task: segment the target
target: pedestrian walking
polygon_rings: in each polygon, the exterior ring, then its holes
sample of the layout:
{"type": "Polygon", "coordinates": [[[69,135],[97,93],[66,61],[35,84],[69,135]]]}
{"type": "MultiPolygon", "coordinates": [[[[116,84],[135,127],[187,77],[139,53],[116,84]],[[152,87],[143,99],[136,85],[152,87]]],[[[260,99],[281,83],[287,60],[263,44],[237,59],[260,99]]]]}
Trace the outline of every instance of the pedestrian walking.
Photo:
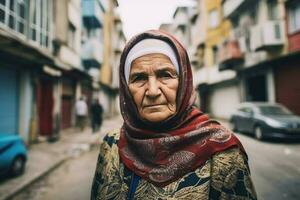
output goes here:
{"type": "Polygon", "coordinates": [[[88,113],[87,103],[85,102],[84,97],[80,97],[80,99],[76,102],[75,106],[76,118],[76,123],[77,127],[79,127],[81,131],[83,131],[85,127],[87,115],[88,113]]]}
{"type": "Polygon", "coordinates": [[[102,120],[103,108],[101,104],[100,104],[98,99],[95,99],[90,109],[91,117],[92,132],[94,133],[100,130],[102,124],[102,120]]]}
{"type": "Polygon", "coordinates": [[[120,130],[111,131],[105,137],[101,147],[92,188],[91,199],[176,199],[180,200],[191,199],[256,199],[256,193],[251,180],[246,152],[237,137],[229,130],[216,121],[211,119],[197,108],[193,106],[196,95],[192,80],[193,80],[191,67],[187,53],[181,44],[172,36],[163,32],[152,30],[140,34],[132,38],[127,44],[122,53],[119,71],[120,83],[120,106],[124,123],[120,130]]]}

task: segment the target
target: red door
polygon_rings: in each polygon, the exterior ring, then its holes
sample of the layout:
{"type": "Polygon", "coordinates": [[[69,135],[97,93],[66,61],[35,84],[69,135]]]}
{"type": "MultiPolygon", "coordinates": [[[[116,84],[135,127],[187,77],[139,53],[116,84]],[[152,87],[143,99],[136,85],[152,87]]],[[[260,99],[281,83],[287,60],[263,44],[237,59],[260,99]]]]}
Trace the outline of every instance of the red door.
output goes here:
{"type": "Polygon", "coordinates": [[[61,120],[61,125],[62,129],[65,129],[71,127],[72,108],[72,97],[68,96],[63,96],[62,101],[62,106],[61,111],[62,109],[61,117],[62,115],[61,120]]]}
{"type": "Polygon", "coordinates": [[[281,103],[286,106],[292,111],[298,115],[300,115],[300,79],[299,81],[300,73],[300,60],[296,60],[296,61],[284,63],[286,64],[276,68],[275,67],[275,72],[276,94],[276,98],[277,102],[281,103]]]}
{"type": "Polygon", "coordinates": [[[46,136],[50,136],[53,132],[53,107],[54,103],[53,92],[53,85],[51,81],[49,80],[40,80],[40,81],[37,87],[37,97],[38,107],[39,125],[39,129],[40,135],[46,136]]]}

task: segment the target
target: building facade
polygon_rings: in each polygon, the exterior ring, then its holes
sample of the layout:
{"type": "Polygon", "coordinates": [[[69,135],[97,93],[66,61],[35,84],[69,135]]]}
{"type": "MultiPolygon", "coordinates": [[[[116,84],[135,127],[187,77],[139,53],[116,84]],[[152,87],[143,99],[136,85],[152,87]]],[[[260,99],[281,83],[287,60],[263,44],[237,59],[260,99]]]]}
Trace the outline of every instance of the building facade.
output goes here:
{"type": "Polygon", "coordinates": [[[56,120],[60,122],[59,129],[64,129],[69,128],[75,125],[75,103],[80,97],[84,97],[88,104],[88,106],[91,102],[92,96],[92,82],[91,77],[87,72],[81,62],[81,50],[82,46],[81,42],[82,34],[82,8],[83,2],[80,0],[54,0],[54,9],[53,16],[54,14],[53,23],[55,27],[53,37],[53,53],[55,57],[55,63],[63,68],[62,75],[59,80],[58,88],[55,89],[58,93],[57,96],[60,96],[60,102],[57,106],[58,116],[59,116],[56,120]]]}
{"type": "Polygon", "coordinates": [[[225,71],[220,68],[219,64],[222,58],[222,46],[231,41],[231,33],[232,27],[230,21],[226,20],[223,20],[222,1],[216,0],[210,1],[202,0],[198,0],[196,11],[190,19],[190,23],[192,24],[192,51],[189,51],[192,63],[194,76],[194,85],[199,95],[199,101],[196,103],[199,105],[200,109],[211,114],[212,116],[220,118],[228,118],[232,109],[233,111],[240,100],[240,90],[237,84],[237,72],[230,70],[225,71]],[[224,101],[228,102],[226,107],[224,108],[223,103],[224,101]]]}
{"type": "Polygon", "coordinates": [[[26,143],[34,140],[37,133],[43,134],[47,134],[47,131],[53,129],[51,122],[45,122],[46,118],[54,115],[52,108],[54,99],[50,97],[49,104],[50,111],[48,116],[40,116],[38,109],[41,104],[41,99],[38,98],[41,85],[39,81],[40,77],[45,77],[56,78],[49,71],[51,70],[56,71],[53,61],[52,48],[53,29],[52,22],[53,1],[7,1],[0,1],[0,10],[1,14],[0,21],[0,38],[1,42],[0,55],[1,59],[0,74],[0,103],[2,111],[1,114],[0,133],[17,134],[22,136],[26,143]]]}
{"type": "Polygon", "coordinates": [[[299,75],[298,59],[299,55],[299,1],[277,0],[198,0],[195,8],[179,8],[175,11],[173,24],[164,24],[160,28],[175,34],[186,46],[192,63],[194,78],[194,85],[200,95],[197,103],[202,110],[209,113],[214,117],[228,119],[239,103],[246,101],[277,102],[286,106],[295,113],[299,114],[299,89],[300,83],[298,79],[299,75]],[[191,35],[177,34],[179,30],[183,30],[191,35]],[[188,10],[192,10],[188,16],[188,10]]]}
{"type": "Polygon", "coordinates": [[[275,84],[275,96],[276,101],[281,103],[287,106],[291,110],[300,116],[300,79],[299,81],[300,73],[300,38],[300,1],[282,1],[278,1],[282,6],[285,13],[284,19],[286,19],[285,29],[287,44],[287,50],[278,63],[274,70],[275,84]]]}
{"type": "Polygon", "coordinates": [[[104,17],[104,29],[103,27],[104,45],[103,64],[100,71],[100,88],[101,86],[100,95],[101,103],[104,107],[104,113],[105,117],[111,117],[119,113],[119,107],[118,94],[119,82],[118,71],[120,56],[125,44],[125,37],[123,32],[122,25],[118,11],[118,2],[115,0],[107,2],[107,10],[104,17]]]}
{"type": "Polygon", "coordinates": [[[56,138],[62,129],[74,126],[74,105],[75,99],[85,93],[89,93],[89,88],[91,83],[89,75],[85,73],[81,65],[80,55],[81,45],[81,0],[31,0],[17,1],[5,0],[0,2],[0,39],[1,43],[0,52],[0,107],[3,111],[0,115],[1,119],[0,126],[0,133],[19,134],[27,144],[34,142],[41,136],[51,139],[56,138]]]}
{"type": "Polygon", "coordinates": [[[223,63],[223,67],[230,70],[234,69],[239,75],[239,82],[242,92],[241,101],[252,101],[275,102],[281,103],[286,106],[294,112],[300,115],[299,108],[299,92],[300,81],[296,79],[299,77],[299,70],[295,64],[297,61],[296,56],[299,51],[297,47],[297,30],[299,31],[297,24],[300,20],[296,15],[299,4],[295,1],[272,0],[252,1],[238,1],[228,0],[223,2],[224,17],[228,19],[232,22],[234,31],[234,38],[238,41],[238,45],[243,55],[243,62],[238,63],[232,62],[223,63]]]}
{"type": "Polygon", "coordinates": [[[103,35],[104,19],[104,15],[106,11],[102,1],[98,0],[82,0],[82,45],[81,54],[82,66],[84,66],[84,70],[92,77],[92,97],[95,101],[95,99],[99,99],[100,81],[99,77],[100,72],[103,62],[104,42],[103,35]]]}

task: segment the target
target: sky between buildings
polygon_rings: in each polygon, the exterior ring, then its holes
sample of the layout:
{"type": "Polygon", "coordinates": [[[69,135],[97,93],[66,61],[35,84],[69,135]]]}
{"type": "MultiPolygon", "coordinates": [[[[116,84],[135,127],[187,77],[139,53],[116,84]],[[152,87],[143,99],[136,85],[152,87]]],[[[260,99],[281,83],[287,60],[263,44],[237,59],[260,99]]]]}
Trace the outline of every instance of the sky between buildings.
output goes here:
{"type": "Polygon", "coordinates": [[[171,22],[175,10],[177,6],[188,5],[195,5],[195,0],[118,0],[121,19],[123,23],[123,27],[125,35],[127,39],[138,33],[142,32],[146,30],[159,28],[160,24],[163,23],[171,22]]]}

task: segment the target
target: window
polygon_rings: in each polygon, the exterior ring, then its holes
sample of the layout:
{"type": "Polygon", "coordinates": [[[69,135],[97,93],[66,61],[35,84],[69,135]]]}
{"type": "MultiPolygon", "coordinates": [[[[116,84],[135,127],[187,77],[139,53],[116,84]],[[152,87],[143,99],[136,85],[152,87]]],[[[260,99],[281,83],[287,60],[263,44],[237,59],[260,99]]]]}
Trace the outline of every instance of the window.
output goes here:
{"type": "Polygon", "coordinates": [[[16,16],[15,9],[14,0],[10,0],[9,2],[9,6],[8,19],[9,20],[8,24],[10,28],[15,29],[15,20],[16,16]]]}
{"type": "Polygon", "coordinates": [[[5,21],[5,14],[6,0],[0,0],[0,23],[3,23],[4,25],[5,21]]]}
{"type": "Polygon", "coordinates": [[[293,1],[288,7],[288,9],[289,31],[290,34],[294,33],[298,31],[300,31],[300,2],[298,1],[293,1]]]}
{"type": "Polygon", "coordinates": [[[254,25],[258,23],[258,16],[259,2],[253,2],[253,5],[248,9],[246,10],[248,10],[248,14],[251,20],[252,25],[254,25]]]}
{"type": "Polygon", "coordinates": [[[217,46],[213,46],[212,50],[213,52],[213,64],[217,64],[218,62],[218,47],[217,46]]]}
{"type": "Polygon", "coordinates": [[[50,45],[49,38],[51,33],[50,32],[50,28],[52,7],[52,1],[46,0],[31,0],[30,15],[30,23],[29,28],[30,26],[30,31],[29,38],[33,41],[34,41],[38,44],[43,47],[49,47],[50,45]]]}
{"type": "Polygon", "coordinates": [[[43,47],[49,47],[50,45],[49,39],[50,33],[50,27],[52,7],[52,0],[0,0],[0,24],[5,26],[21,34],[43,47]]]}
{"type": "Polygon", "coordinates": [[[16,31],[24,35],[26,35],[27,20],[26,19],[28,10],[29,0],[0,0],[0,22],[11,29],[16,31]]]}
{"type": "Polygon", "coordinates": [[[184,25],[179,25],[179,28],[183,35],[186,33],[186,26],[184,25]]]}
{"type": "Polygon", "coordinates": [[[87,34],[88,38],[97,38],[101,37],[101,29],[99,28],[95,29],[87,29],[87,34]]]}
{"type": "Polygon", "coordinates": [[[212,28],[216,28],[219,24],[219,18],[218,11],[215,9],[209,12],[209,27],[212,28]]]}
{"type": "Polygon", "coordinates": [[[24,0],[22,1],[18,0],[20,1],[17,1],[16,6],[17,15],[16,15],[17,31],[23,34],[25,34],[26,22],[26,6],[28,5],[26,5],[24,0]]]}
{"type": "Polygon", "coordinates": [[[267,4],[268,6],[268,16],[269,20],[274,20],[278,19],[278,13],[277,0],[268,0],[267,4]]]}

